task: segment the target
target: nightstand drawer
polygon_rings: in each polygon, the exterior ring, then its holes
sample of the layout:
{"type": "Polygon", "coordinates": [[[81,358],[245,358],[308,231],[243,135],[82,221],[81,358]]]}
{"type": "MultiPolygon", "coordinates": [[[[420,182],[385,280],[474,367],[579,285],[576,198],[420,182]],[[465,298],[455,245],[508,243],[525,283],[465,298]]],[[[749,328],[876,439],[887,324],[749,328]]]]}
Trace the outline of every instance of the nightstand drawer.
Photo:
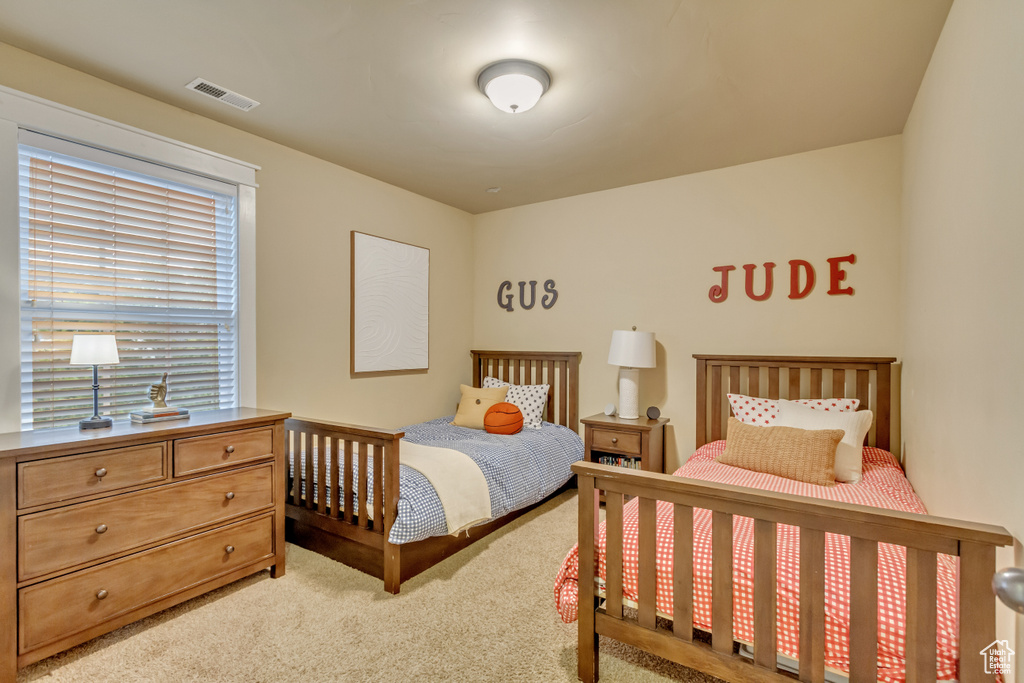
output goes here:
{"type": "Polygon", "coordinates": [[[116,497],[23,516],[19,521],[19,580],[26,580],[140,547],[223,520],[273,506],[273,466],[268,465],[211,476],[116,497]]]}
{"type": "Polygon", "coordinates": [[[599,450],[606,450],[629,454],[637,455],[641,455],[641,438],[640,434],[593,428],[592,433],[592,440],[593,448],[599,450]]]}
{"type": "Polygon", "coordinates": [[[165,477],[165,447],[163,443],[22,463],[18,465],[18,508],[25,508],[89,496],[96,496],[143,484],[162,481],[165,477]]]}
{"type": "Polygon", "coordinates": [[[174,473],[176,477],[272,457],[273,453],[273,428],[259,428],[178,440],[174,442],[174,473]]]}
{"type": "Polygon", "coordinates": [[[134,610],[273,555],[273,517],[266,516],[195,536],[116,561],[23,589],[19,593],[20,633],[19,652],[26,652],[80,632],[134,610]]]}

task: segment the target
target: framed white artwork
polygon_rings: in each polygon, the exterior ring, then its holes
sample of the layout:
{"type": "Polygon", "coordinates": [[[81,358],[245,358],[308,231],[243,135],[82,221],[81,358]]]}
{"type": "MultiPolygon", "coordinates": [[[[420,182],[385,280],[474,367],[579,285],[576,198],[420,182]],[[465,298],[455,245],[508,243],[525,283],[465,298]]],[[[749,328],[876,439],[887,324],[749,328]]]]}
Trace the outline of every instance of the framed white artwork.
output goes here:
{"type": "Polygon", "coordinates": [[[351,231],[351,370],[353,374],[412,371],[428,370],[429,325],[429,249],[359,232],[351,231]]]}

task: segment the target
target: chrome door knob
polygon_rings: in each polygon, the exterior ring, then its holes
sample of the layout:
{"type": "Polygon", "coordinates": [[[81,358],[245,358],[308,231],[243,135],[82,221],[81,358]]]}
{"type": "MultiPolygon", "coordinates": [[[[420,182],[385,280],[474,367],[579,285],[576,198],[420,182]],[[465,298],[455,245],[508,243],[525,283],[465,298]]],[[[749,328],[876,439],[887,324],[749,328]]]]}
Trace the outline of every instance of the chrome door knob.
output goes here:
{"type": "Polygon", "coordinates": [[[1024,614],[1024,568],[1011,567],[996,572],[992,581],[992,589],[1002,602],[1015,611],[1024,614]]]}

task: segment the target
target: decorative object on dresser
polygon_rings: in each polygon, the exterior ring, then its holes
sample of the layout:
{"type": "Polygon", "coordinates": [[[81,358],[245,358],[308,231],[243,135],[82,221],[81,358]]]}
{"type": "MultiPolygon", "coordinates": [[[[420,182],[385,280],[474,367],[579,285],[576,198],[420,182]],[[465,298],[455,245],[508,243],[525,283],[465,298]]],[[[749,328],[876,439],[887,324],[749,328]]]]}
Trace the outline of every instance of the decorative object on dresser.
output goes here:
{"type": "Polygon", "coordinates": [[[186,424],[140,426],[118,421],[109,431],[80,432],[74,428],[0,434],[0,682],[15,681],[16,669],[266,568],[276,577],[284,574],[284,421],[290,414],[263,410],[239,408],[202,411],[186,424]]]}
{"type": "Polygon", "coordinates": [[[149,424],[155,422],[161,422],[188,419],[189,415],[188,409],[180,408],[168,408],[159,409],[150,409],[139,411],[134,411],[130,413],[130,419],[133,424],[149,424]]]}
{"type": "MultiPolygon", "coordinates": [[[[807,357],[697,355],[696,444],[699,449],[676,476],[620,470],[589,463],[575,463],[579,490],[579,541],[556,581],[562,581],[571,559],[578,559],[578,574],[555,587],[563,615],[579,616],[578,676],[582,681],[597,681],[599,634],[624,642],[673,661],[728,680],[784,681],[798,669],[800,681],[825,681],[826,665],[848,668],[850,681],[874,681],[884,674],[895,679],[936,681],[938,661],[943,662],[943,681],[956,676],[961,683],[989,680],[977,656],[995,640],[995,599],[991,589],[996,547],[1012,544],[1013,538],[1003,527],[927,516],[889,449],[892,358],[807,357]],[[703,476],[715,467],[738,473],[747,472],[716,463],[710,454],[725,447],[729,392],[774,400],[856,396],[861,408],[876,416],[864,450],[864,481],[825,488],[784,480],[748,485],[703,476]],[[849,612],[844,615],[829,608],[848,594],[849,612]],[[599,493],[606,497],[605,523],[598,516],[599,493]],[[693,637],[698,628],[710,634],[710,639],[693,637]],[[659,615],[672,621],[668,628],[657,624],[659,615]],[[622,611],[625,604],[636,608],[635,617],[622,611]],[[850,567],[846,577],[837,574],[836,567],[850,567]],[[877,507],[859,501],[882,500],[877,507]]],[[[771,477],[753,473],[741,477],[771,477]]]]}
{"type": "MultiPolygon", "coordinates": [[[[382,579],[387,592],[398,593],[402,583],[540,505],[543,500],[520,507],[456,535],[435,535],[414,540],[395,539],[392,531],[403,528],[399,512],[400,490],[416,480],[401,473],[407,450],[415,454],[415,440],[402,445],[403,431],[293,418],[286,421],[285,445],[290,479],[287,509],[289,541],[382,579]]],[[[538,430],[524,429],[518,434],[493,437],[482,431],[480,436],[504,441],[551,437],[553,431],[572,438],[577,460],[583,454],[578,435],[579,352],[472,351],[472,387],[479,390],[487,376],[525,389],[548,384],[542,417],[547,424],[538,430]]],[[[457,429],[442,419],[408,427],[410,431],[424,428],[433,433],[442,428],[457,429]]],[[[400,497],[406,510],[411,510],[423,494],[418,490],[412,495],[400,497]]],[[[561,487],[544,496],[545,500],[557,494],[573,482],[567,465],[561,487]]],[[[540,470],[554,459],[546,452],[535,448],[545,461],[540,470]]],[[[510,464],[494,468],[515,471],[510,464]]]]}
{"type": "Polygon", "coordinates": [[[623,419],[639,419],[639,368],[653,368],[656,364],[655,336],[653,332],[638,332],[634,325],[632,330],[617,330],[613,332],[608,360],[608,364],[620,366],[619,375],[619,417],[623,419]]]}
{"type": "Polygon", "coordinates": [[[629,420],[619,417],[598,414],[580,420],[585,426],[585,461],[609,464],[646,471],[662,472],[664,457],[664,426],[669,422],[668,418],[629,420]]]}
{"type": "Polygon", "coordinates": [[[168,373],[164,372],[160,382],[150,386],[149,397],[153,404],[152,408],[130,412],[130,418],[133,423],[140,424],[188,419],[189,415],[189,410],[185,408],[177,408],[167,405],[166,401],[167,391],[167,381],[168,373]]]}
{"type": "Polygon", "coordinates": [[[92,384],[93,398],[93,417],[80,420],[79,429],[90,429],[107,428],[112,425],[112,419],[108,417],[100,417],[99,412],[99,402],[98,395],[99,389],[98,366],[118,364],[120,362],[114,335],[108,335],[74,334],[69,365],[91,365],[93,369],[93,380],[92,384]]]}
{"type": "Polygon", "coordinates": [[[153,404],[153,409],[158,409],[169,408],[166,402],[167,388],[167,381],[168,373],[164,372],[160,382],[150,386],[149,397],[153,404]]]}
{"type": "Polygon", "coordinates": [[[353,231],[351,235],[351,269],[350,340],[351,370],[352,374],[384,372],[423,371],[428,370],[429,314],[429,249],[353,231]]]}

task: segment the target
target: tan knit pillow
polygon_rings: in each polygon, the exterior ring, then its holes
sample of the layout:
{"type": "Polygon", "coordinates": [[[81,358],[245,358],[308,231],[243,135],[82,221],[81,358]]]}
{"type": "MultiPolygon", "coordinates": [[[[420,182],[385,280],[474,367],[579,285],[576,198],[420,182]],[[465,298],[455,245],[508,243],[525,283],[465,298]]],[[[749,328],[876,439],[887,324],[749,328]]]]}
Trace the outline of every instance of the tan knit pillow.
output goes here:
{"type": "Polygon", "coordinates": [[[757,426],[744,424],[731,416],[728,421],[726,450],[718,459],[720,463],[818,485],[835,486],[835,460],[837,448],[845,433],[842,429],[810,430],[780,426],[757,426]]]}
{"type": "Polygon", "coordinates": [[[484,417],[487,409],[496,404],[505,401],[509,386],[490,388],[476,388],[465,385],[460,385],[461,397],[452,425],[484,430],[484,417]]]}

